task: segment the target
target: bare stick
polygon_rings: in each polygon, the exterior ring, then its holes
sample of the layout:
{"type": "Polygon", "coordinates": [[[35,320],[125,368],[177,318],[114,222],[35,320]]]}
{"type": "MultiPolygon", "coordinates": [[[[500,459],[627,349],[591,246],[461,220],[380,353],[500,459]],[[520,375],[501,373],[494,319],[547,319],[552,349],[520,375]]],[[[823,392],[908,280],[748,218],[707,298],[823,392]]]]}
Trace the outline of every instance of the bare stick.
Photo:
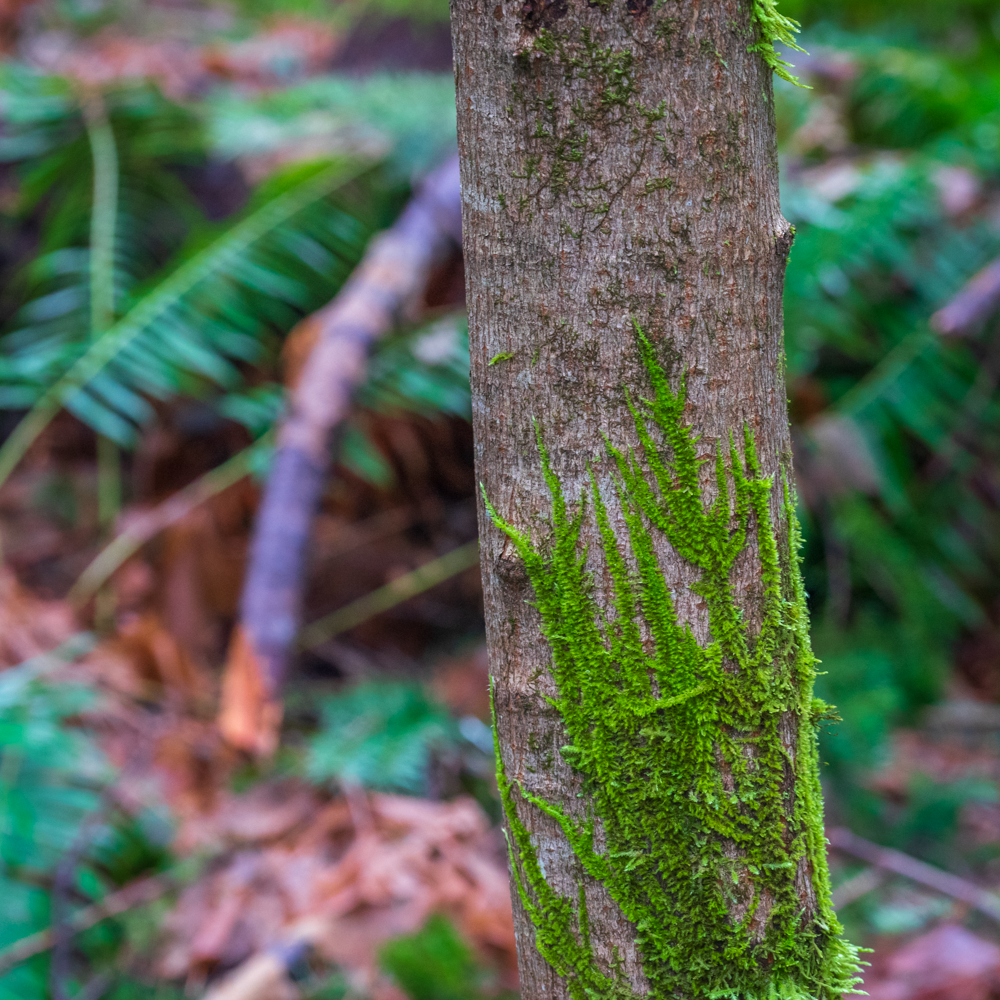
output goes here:
{"type": "Polygon", "coordinates": [[[962,336],[972,332],[1000,307],[1000,257],[986,266],[967,282],[954,298],[931,317],[930,324],[938,333],[948,336],[962,336]]]}
{"type": "Polygon", "coordinates": [[[311,938],[322,925],[318,924],[310,935],[308,930],[302,937],[294,936],[288,941],[254,954],[206,992],[201,1000],[256,1000],[285,993],[290,982],[289,972],[308,952],[311,945],[311,938]]]}
{"type": "Polygon", "coordinates": [[[122,532],[98,554],[84,570],[69,592],[67,600],[78,606],[86,603],[121,565],[161,531],[182,519],[198,506],[248,475],[258,458],[262,456],[274,438],[268,434],[150,510],[135,515],[122,532]]]}
{"type": "MultiPolygon", "coordinates": [[[[65,927],[75,934],[85,931],[102,921],[154,901],[175,887],[177,880],[167,875],[157,875],[137,880],[110,894],[98,902],[77,911],[65,921],[65,927]]],[[[30,958],[51,949],[56,941],[56,931],[50,927],[27,936],[0,951],[0,975],[30,958]]]]}
{"type": "Polygon", "coordinates": [[[305,649],[312,648],[380,613],[386,611],[439,584],[479,562],[479,542],[474,540],[398,578],[312,623],[303,629],[299,637],[299,646],[305,649]]]}
{"type": "Polygon", "coordinates": [[[375,239],[342,292],[320,313],[321,331],[290,400],[289,412],[280,429],[277,450],[255,527],[241,604],[240,623],[266,698],[276,701],[295,641],[311,525],[330,463],[330,436],[346,417],[355,390],[364,377],[368,351],[424,289],[430,268],[460,241],[460,188],[456,158],[430,174],[392,228],[375,239]]]}
{"type": "Polygon", "coordinates": [[[844,827],[829,829],[827,835],[831,846],[879,868],[906,877],[917,883],[967,904],[995,921],[1000,922],[1000,897],[967,880],[920,861],[900,851],[880,846],[857,835],[844,827]]]}

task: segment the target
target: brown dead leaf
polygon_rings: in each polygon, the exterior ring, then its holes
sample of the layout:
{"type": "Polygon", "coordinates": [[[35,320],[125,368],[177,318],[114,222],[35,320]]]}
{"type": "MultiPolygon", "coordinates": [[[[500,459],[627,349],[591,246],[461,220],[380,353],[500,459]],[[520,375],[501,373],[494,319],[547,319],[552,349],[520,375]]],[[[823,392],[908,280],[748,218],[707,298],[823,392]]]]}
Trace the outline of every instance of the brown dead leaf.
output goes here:
{"type": "Polygon", "coordinates": [[[222,690],[218,724],[221,734],[232,746],[258,756],[270,756],[277,747],[283,711],[282,703],[269,697],[264,683],[261,664],[243,629],[238,626],[234,633],[222,680],[222,690]]]}
{"type": "MultiPolygon", "coordinates": [[[[45,36],[31,40],[30,61],[45,71],[68,77],[87,88],[104,88],[121,82],[154,81],[170,99],[181,101],[202,89],[214,76],[249,85],[265,86],[322,72],[329,66],[340,40],[326,23],[298,18],[279,19],[269,29],[237,43],[215,43],[200,47],[176,37],[143,38],[125,34],[115,25],[92,37],[67,43],[65,39],[45,36]]],[[[25,4],[23,0],[1,0],[0,5],[0,45],[4,41],[8,21],[25,4]]]]}
{"type": "Polygon", "coordinates": [[[213,75],[240,82],[264,85],[287,81],[291,78],[301,78],[327,69],[339,46],[341,40],[326,23],[298,18],[280,18],[269,29],[244,41],[210,45],[202,50],[201,59],[204,68],[213,75]]]}
{"type": "Polygon", "coordinates": [[[462,659],[445,661],[435,669],[432,680],[432,689],[437,698],[442,702],[457,716],[475,716],[481,719],[488,719],[490,714],[489,699],[489,678],[486,645],[480,645],[470,654],[462,659]]]}
{"type": "Polygon", "coordinates": [[[198,51],[172,40],[150,40],[126,36],[112,28],[97,36],[72,45],[49,48],[36,45],[33,50],[34,61],[50,72],[65,76],[88,88],[102,88],[125,81],[151,80],[156,82],[167,96],[175,100],[181,100],[191,95],[206,76],[198,51]]]}
{"type": "Polygon", "coordinates": [[[105,680],[118,690],[140,698],[161,697],[191,706],[205,703],[211,696],[212,684],[208,675],[199,668],[155,613],[147,612],[122,622],[116,635],[92,654],[90,661],[105,680]]]}
{"type": "Polygon", "coordinates": [[[24,10],[33,4],[35,0],[1,0],[0,5],[0,52],[7,54],[15,51],[18,38],[20,34],[24,10]]]}
{"type": "Polygon", "coordinates": [[[171,632],[198,663],[207,664],[217,660],[224,648],[224,625],[235,615],[241,591],[250,527],[259,496],[257,487],[249,481],[241,481],[192,510],[186,516],[163,532],[159,544],[160,603],[171,632]]]}

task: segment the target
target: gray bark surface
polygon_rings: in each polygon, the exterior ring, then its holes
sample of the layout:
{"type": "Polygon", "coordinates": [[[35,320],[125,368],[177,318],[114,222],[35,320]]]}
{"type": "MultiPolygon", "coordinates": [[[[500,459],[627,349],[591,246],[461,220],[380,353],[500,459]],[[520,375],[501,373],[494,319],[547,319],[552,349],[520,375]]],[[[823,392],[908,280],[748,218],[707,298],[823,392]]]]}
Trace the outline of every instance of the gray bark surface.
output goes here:
{"type": "MultiPolygon", "coordinates": [[[[532,422],[537,420],[568,499],[582,495],[592,461],[603,490],[611,481],[603,437],[619,446],[638,444],[624,389],[647,395],[650,387],[636,348],[633,317],[654,343],[675,387],[686,371],[689,419],[701,437],[702,456],[713,460],[717,442],[752,427],[764,474],[790,473],[791,451],[783,377],[782,286],[791,229],[780,214],[771,74],[761,57],[746,50],[759,38],[746,0],[601,0],[452,0],[477,475],[493,505],[517,527],[543,537],[550,504],[532,422]]],[[[555,692],[526,573],[507,538],[490,521],[479,504],[487,633],[501,751],[507,775],[529,791],[572,810],[579,780],[557,751],[566,742],[559,716],[543,699],[555,692]]],[[[646,991],[630,928],[602,886],[585,880],[592,938],[600,962],[610,965],[615,946],[634,992],[646,991]]],[[[522,801],[518,814],[533,834],[547,880],[572,898],[582,873],[556,822],[522,801]]],[[[514,893],[523,998],[563,998],[566,988],[534,947],[533,929],[514,893]]],[[[702,643],[708,638],[704,606],[688,589],[696,574],[661,538],[659,554],[682,615],[702,643]]],[[[749,621],[759,620],[762,592],[759,561],[752,541],[733,572],[734,591],[749,621]]],[[[599,600],[607,597],[610,582],[600,562],[597,532],[591,517],[583,527],[599,600]]],[[[703,470],[706,495],[713,495],[711,461],[703,470]]],[[[802,871],[804,907],[810,908],[809,873],[802,871]]],[[[772,495],[775,523],[781,522],[777,489],[772,495]]]]}

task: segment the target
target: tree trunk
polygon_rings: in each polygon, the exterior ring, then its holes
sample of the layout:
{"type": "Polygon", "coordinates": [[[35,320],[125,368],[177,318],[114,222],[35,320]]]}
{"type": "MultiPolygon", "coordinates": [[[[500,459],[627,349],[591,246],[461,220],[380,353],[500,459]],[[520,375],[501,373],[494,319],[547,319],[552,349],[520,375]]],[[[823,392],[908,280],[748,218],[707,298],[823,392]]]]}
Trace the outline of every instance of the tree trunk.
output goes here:
{"type": "Polygon", "coordinates": [[[453,11],[477,471],[484,488],[481,527],[487,630],[499,747],[499,777],[508,827],[523,997],[529,1000],[614,994],[685,998],[839,997],[855,982],[856,952],[843,940],[830,904],[815,739],[814,666],[797,559],[783,357],[781,297],[785,262],[793,234],[779,210],[771,68],[786,76],[769,43],[789,31],[768,0],[453,0],[453,11]]]}

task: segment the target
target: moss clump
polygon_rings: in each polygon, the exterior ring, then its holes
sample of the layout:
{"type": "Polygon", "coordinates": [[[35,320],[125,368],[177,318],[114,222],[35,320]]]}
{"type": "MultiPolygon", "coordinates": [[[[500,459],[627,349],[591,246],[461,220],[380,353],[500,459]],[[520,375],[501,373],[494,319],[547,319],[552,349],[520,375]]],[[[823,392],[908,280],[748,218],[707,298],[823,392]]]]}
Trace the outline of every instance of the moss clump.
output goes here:
{"type": "Polygon", "coordinates": [[[532,583],[558,695],[553,701],[569,738],[561,754],[584,779],[580,816],[530,794],[499,771],[498,779],[510,833],[512,869],[525,910],[535,926],[537,949],[566,981],[573,1000],[631,993],[619,968],[599,968],[592,951],[583,885],[576,900],[559,895],[546,881],[528,831],[514,809],[517,795],[557,820],[587,876],[600,882],[633,925],[651,995],[655,998],[832,1000],[854,990],[858,952],[843,939],[830,902],[814,722],[823,707],[811,696],[815,669],[797,560],[797,526],[787,487],[784,491],[785,567],[769,512],[773,481],[761,475],[752,437],[745,433],[742,459],[730,440],[728,471],[720,445],[715,462],[716,499],[708,504],[702,495],[695,434],[683,421],[685,387],[672,391],[650,343],[637,327],[639,349],[652,383],[653,400],[630,403],[642,456],[607,445],[628,540],[616,538],[596,474],[588,492],[613,590],[610,609],[596,603],[579,538],[589,498],[571,511],[538,433],[545,478],[552,497],[551,537],[544,548],[503,520],[487,501],[490,516],[514,543],[532,583]],[[707,605],[711,639],[702,647],[678,616],[655,552],[654,533],[664,534],[677,554],[701,571],[693,589],[707,605]],[[732,592],[729,573],[755,530],[764,588],[763,622],[758,630],[748,628],[732,592]],[[806,917],[804,895],[812,887],[816,900],[806,917]],[[595,848],[595,827],[600,824],[606,849],[595,848]]]}
{"type": "Polygon", "coordinates": [[[798,79],[790,74],[788,70],[794,67],[780,58],[774,49],[774,43],[779,42],[788,46],[795,51],[805,52],[796,42],[795,37],[800,29],[798,22],[779,13],[777,9],[777,0],[752,0],[752,14],[761,34],[761,39],[748,47],[748,51],[754,51],[762,56],[770,69],[779,77],[796,85],[803,86],[798,79]]]}

